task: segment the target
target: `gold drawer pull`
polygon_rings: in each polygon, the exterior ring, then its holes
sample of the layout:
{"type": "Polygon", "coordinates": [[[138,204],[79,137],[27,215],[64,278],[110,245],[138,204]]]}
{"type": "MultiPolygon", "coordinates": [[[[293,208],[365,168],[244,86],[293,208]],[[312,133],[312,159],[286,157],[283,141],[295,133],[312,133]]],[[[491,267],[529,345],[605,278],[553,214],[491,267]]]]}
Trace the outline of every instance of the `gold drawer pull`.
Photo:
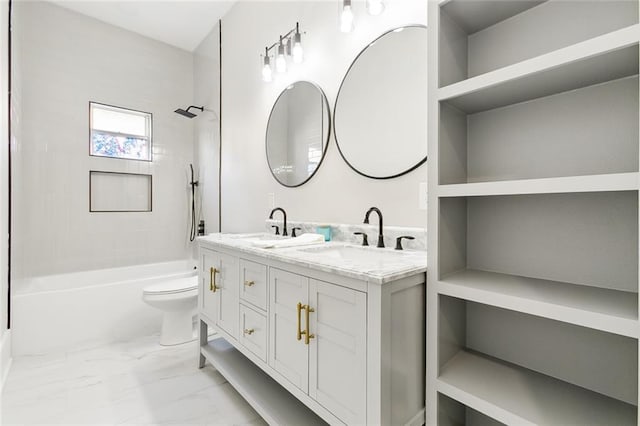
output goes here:
{"type": "Polygon", "coordinates": [[[253,329],[244,329],[243,332],[245,335],[251,335],[253,334],[255,330],[253,329]]]}
{"type": "Polygon", "coordinates": [[[216,274],[220,271],[214,267],[210,267],[210,289],[214,294],[220,287],[217,286],[216,281],[216,274]]]}
{"type": "Polygon", "coordinates": [[[255,283],[253,280],[245,280],[244,283],[245,286],[250,287],[256,284],[255,283]]]}
{"type": "Polygon", "coordinates": [[[301,337],[303,333],[301,329],[301,311],[303,307],[302,303],[299,302],[296,307],[297,313],[297,332],[296,337],[298,341],[301,340],[302,337],[301,337]]]}
{"type": "Polygon", "coordinates": [[[308,305],[304,305],[305,312],[306,330],[302,332],[305,336],[305,345],[309,345],[310,338],[311,339],[315,338],[315,335],[310,333],[309,326],[309,315],[311,312],[315,312],[315,310],[308,305]]]}

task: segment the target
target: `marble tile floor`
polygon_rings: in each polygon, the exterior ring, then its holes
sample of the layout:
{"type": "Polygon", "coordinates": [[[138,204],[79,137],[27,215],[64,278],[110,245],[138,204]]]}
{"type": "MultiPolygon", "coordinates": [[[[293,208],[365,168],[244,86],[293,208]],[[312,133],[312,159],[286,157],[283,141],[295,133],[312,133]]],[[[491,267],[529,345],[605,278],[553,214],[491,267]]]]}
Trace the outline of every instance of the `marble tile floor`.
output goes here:
{"type": "Polygon", "coordinates": [[[14,360],[1,396],[0,409],[0,425],[63,424],[68,425],[265,425],[260,417],[219,373],[208,364],[204,369],[197,369],[197,342],[171,347],[163,347],[158,344],[158,336],[149,336],[132,341],[40,356],[25,356],[14,360]]]}

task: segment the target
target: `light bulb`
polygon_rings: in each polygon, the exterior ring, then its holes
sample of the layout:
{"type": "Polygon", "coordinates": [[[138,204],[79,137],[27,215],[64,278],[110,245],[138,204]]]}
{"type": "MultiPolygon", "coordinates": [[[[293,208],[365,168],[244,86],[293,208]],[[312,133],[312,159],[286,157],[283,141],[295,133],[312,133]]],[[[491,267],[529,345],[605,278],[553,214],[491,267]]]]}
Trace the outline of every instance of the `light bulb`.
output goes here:
{"type": "Polygon", "coordinates": [[[262,70],[262,77],[264,82],[271,82],[272,80],[272,71],[271,67],[269,63],[265,63],[262,70]]]}
{"type": "Polygon", "coordinates": [[[287,68],[286,58],[285,58],[284,54],[279,54],[276,59],[276,70],[278,73],[282,73],[286,72],[287,68]]]}
{"type": "Polygon", "coordinates": [[[262,77],[264,82],[271,82],[272,80],[272,70],[270,62],[270,58],[268,52],[268,48],[265,48],[264,65],[263,63],[262,73],[262,77]]]}
{"type": "Polygon", "coordinates": [[[367,0],[366,4],[369,14],[372,15],[376,16],[381,14],[384,10],[384,4],[382,0],[367,0]]]}
{"type": "Polygon", "coordinates": [[[341,32],[348,33],[352,31],[354,27],[354,16],[350,4],[344,4],[341,16],[341,23],[340,28],[341,32]]]}
{"type": "Polygon", "coordinates": [[[303,49],[301,43],[295,43],[293,49],[293,61],[298,64],[303,62],[303,49]]]}
{"type": "Polygon", "coordinates": [[[295,32],[297,33],[294,36],[294,42],[292,54],[293,59],[294,63],[298,64],[303,62],[303,48],[301,44],[301,36],[299,32],[295,32]]]}

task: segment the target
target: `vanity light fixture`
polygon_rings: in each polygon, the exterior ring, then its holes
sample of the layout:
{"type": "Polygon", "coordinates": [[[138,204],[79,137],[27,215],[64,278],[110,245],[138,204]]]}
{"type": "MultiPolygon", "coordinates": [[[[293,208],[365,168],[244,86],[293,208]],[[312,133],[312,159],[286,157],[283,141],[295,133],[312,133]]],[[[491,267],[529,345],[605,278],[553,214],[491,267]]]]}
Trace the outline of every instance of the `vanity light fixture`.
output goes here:
{"type": "Polygon", "coordinates": [[[385,6],[383,0],[367,0],[366,2],[366,6],[368,11],[370,15],[376,16],[381,14],[384,10],[385,6]]]}
{"type": "Polygon", "coordinates": [[[351,0],[343,0],[343,7],[340,19],[340,28],[341,32],[346,33],[353,31],[354,27],[354,16],[351,7],[351,0]]]}
{"type": "Polygon", "coordinates": [[[287,70],[287,63],[288,59],[292,59],[294,63],[298,64],[303,62],[303,50],[301,42],[301,35],[298,22],[296,26],[285,34],[280,36],[278,41],[265,48],[265,52],[263,60],[262,73],[263,81],[268,82],[272,81],[273,75],[272,60],[275,60],[275,68],[278,73],[285,73],[287,70]],[[270,50],[277,48],[276,55],[270,54],[270,50]]]}

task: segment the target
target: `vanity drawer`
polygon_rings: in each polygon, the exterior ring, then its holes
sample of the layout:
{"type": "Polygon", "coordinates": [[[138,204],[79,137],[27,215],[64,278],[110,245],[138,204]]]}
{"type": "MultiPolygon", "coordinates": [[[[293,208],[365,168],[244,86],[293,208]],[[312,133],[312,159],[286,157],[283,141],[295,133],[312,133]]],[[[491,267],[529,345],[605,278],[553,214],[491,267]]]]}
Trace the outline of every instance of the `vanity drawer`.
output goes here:
{"type": "Polygon", "coordinates": [[[267,358],[267,343],[268,339],[267,332],[267,320],[266,315],[259,313],[250,307],[240,304],[240,343],[265,362],[267,358]]]}
{"type": "Polygon", "coordinates": [[[240,259],[240,299],[246,301],[261,309],[266,311],[267,303],[267,267],[264,265],[243,259],[240,259]]]}

